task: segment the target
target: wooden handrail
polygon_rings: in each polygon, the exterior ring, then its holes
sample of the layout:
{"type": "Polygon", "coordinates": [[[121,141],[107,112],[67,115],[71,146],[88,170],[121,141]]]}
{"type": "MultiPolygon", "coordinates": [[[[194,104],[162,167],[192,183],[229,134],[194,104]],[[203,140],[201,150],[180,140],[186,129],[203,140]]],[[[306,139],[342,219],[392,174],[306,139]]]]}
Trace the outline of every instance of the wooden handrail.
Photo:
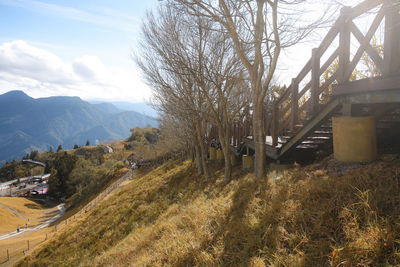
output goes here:
{"type": "MultiPolygon", "coordinates": [[[[325,104],[330,97],[335,97],[335,92],[326,91],[330,89],[335,90],[334,84],[347,83],[364,53],[370,56],[382,75],[400,75],[400,63],[399,56],[400,45],[397,41],[400,37],[400,23],[399,8],[394,4],[399,0],[367,0],[353,8],[347,7],[342,8],[339,17],[325,36],[318,47],[313,50],[312,56],[306,63],[288,87],[279,97],[273,101],[264,109],[263,122],[265,134],[272,136],[272,145],[277,147],[279,135],[294,135],[297,125],[305,124],[304,120],[311,119],[316,114],[321,103],[325,104]],[[370,44],[372,37],[385,17],[385,54],[383,58],[370,44]],[[361,32],[353,22],[355,18],[380,6],[380,8],[366,33],[361,32]],[[359,42],[359,46],[350,61],[351,34],[359,42]],[[332,51],[325,61],[320,60],[328,51],[332,51]],[[329,77],[320,78],[329,70],[329,77]],[[340,39],[338,45],[334,42],[336,38],[340,39]],[[326,97],[321,101],[321,93],[326,97]]],[[[245,137],[251,135],[252,122],[251,107],[247,107],[232,128],[232,143],[237,149],[245,137]]]]}
{"type": "Polygon", "coordinates": [[[358,30],[352,20],[376,7],[382,4],[384,0],[368,0],[352,8],[347,7],[342,8],[340,17],[336,21],[324,38],[318,48],[313,49],[312,57],[307,62],[296,77],[292,79],[291,84],[274,103],[270,127],[272,135],[273,145],[277,145],[278,136],[287,130],[294,131],[296,125],[299,121],[299,114],[304,111],[311,112],[309,117],[318,110],[320,95],[336,81],[340,83],[348,81],[352,72],[359,61],[363,53],[367,52],[371,57],[380,70],[383,70],[383,60],[378,54],[370,45],[369,42],[377,29],[384,16],[384,9],[383,5],[374,20],[369,30],[365,36],[358,30]],[[361,45],[350,63],[350,36],[352,32],[361,45]],[[339,36],[339,45],[322,65],[320,61],[322,56],[332,44],[337,36],[339,36]],[[332,65],[338,57],[339,63],[338,67],[330,77],[321,83],[320,78],[332,65]],[[311,71],[311,80],[303,86],[299,93],[300,84],[303,80],[311,71]],[[310,98],[304,103],[299,105],[299,100],[310,90],[310,98]]]}

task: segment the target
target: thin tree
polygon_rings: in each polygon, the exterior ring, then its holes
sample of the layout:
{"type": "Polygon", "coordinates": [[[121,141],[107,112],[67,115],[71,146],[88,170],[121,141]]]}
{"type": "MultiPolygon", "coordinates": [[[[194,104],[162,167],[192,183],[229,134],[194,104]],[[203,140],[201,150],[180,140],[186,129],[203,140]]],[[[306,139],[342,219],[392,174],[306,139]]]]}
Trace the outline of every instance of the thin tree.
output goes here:
{"type": "Polygon", "coordinates": [[[194,15],[211,19],[220,24],[231,39],[236,53],[247,72],[250,81],[253,112],[253,134],[255,150],[255,179],[264,177],[266,160],[265,149],[265,137],[263,121],[263,114],[264,100],[268,91],[271,87],[282,49],[293,45],[304,39],[312,30],[324,21],[318,18],[318,22],[302,23],[301,16],[304,16],[305,10],[300,10],[305,0],[261,0],[253,1],[221,0],[217,1],[209,0],[176,0],[171,2],[178,3],[184,12],[188,12],[194,15]]]}
{"type": "Polygon", "coordinates": [[[143,26],[144,43],[142,43],[142,51],[141,56],[136,58],[137,63],[142,70],[146,80],[153,90],[153,95],[154,99],[164,112],[179,119],[181,121],[188,120],[188,125],[194,129],[196,141],[195,147],[199,147],[202,166],[202,171],[207,179],[210,176],[207,161],[207,149],[205,141],[205,136],[208,120],[208,112],[205,107],[206,103],[200,89],[191,75],[187,75],[187,71],[183,68],[181,56],[183,37],[190,32],[183,33],[182,30],[188,31],[188,28],[182,27],[185,22],[175,17],[174,21],[171,20],[171,10],[166,8],[158,10],[160,16],[157,20],[152,13],[149,14],[146,21],[143,26]]]}

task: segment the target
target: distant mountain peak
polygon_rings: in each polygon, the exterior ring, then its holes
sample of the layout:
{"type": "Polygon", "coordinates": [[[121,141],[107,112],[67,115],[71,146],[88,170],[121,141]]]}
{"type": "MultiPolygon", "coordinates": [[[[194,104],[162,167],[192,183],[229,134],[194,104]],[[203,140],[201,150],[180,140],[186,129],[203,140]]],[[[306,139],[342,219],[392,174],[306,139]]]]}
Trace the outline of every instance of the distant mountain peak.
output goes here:
{"type": "Polygon", "coordinates": [[[13,97],[28,98],[32,98],[29,96],[24,92],[20,90],[12,90],[14,91],[9,91],[1,95],[0,96],[1,97],[13,97]]]}
{"type": "Polygon", "coordinates": [[[33,99],[24,92],[19,90],[13,90],[15,91],[10,91],[1,95],[0,96],[0,102],[5,103],[10,103],[8,104],[15,103],[25,103],[29,102],[33,99]]]}

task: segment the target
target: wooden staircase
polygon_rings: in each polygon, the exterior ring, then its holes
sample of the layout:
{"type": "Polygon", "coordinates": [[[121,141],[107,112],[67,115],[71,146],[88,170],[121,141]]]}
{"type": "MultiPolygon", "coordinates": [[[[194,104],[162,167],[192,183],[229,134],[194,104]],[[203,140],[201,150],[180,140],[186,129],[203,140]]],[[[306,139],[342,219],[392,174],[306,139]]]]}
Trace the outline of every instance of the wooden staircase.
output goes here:
{"type": "MultiPolygon", "coordinates": [[[[313,49],[311,58],[296,77],[292,79],[291,85],[273,102],[266,105],[263,123],[266,143],[266,155],[270,158],[277,160],[295,155],[298,157],[305,153],[313,153],[321,149],[325,150],[332,147],[332,116],[376,116],[378,133],[386,132],[394,127],[400,128],[400,74],[400,6],[397,0],[367,0],[353,8],[345,7],[341,10],[341,15],[327,34],[318,48],[313,49]],[[357,80],[353,72],[360,61],[367,56],[376,67],[376,77],[357,80]],[[371,43],[373,36],[384,23],[384,55],[380,54],[371,43]],[[374,16],[368,30],[364,33],[357,27],[355,21],[367,12],[374,16]],[[358,48],[354,51],[354,42],[351,43],[351,35],[358,43],[358,48]]],[[[232,125],[232,151],[237,155],[254,149],[251,126],[252,114],[251,109],[247,109],[242,117],[232,125]]]]}

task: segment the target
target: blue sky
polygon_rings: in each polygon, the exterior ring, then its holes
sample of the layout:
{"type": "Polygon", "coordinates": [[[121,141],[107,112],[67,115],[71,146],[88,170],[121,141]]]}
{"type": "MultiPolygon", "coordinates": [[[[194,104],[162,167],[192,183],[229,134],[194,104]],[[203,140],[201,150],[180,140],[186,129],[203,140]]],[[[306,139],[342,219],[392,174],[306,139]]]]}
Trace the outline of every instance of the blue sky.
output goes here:
{"type": "Polygon", "coordinates": [[[133,0],[88,0],[84,1],[70,0],[49,1],[43,0],[0,0],[0,93],[17,89],[23,90],[30,95],[34,97],[57,95],[77,95],[85,99],[99,99],[140,101],[147,100],[150,95],[149,89],[140,80],[138,71],[130,55],[137,45],[141,21],[147,10],[157,7],[158,1],[154,0],[139,1],[133,0]]]}
{"type": "MultiPolygon", "coordinates": [[[[131,53],[137,50],[137,46],[140,35],[141,22],[148,10],[157,8],[158,0],[57,0],[0,0],[0,94],[13,90],[23,90],[32,97],[44,97],[58,95],[78,96],[87,100],[96,100],[141,102],[150,100],[151,92],[140,78],[140,72],[131,58],[131,53]]],[[[319,41],[325,34],[328,29],[321,29],[321,35],[314,36],[313,41],[300,44],[284,51],[281,55],[279,67],[276,74],[276,81],[281,84],[288,84],[311,56],[311,48],[319,46],[319,41]]],[[[316,15],[334,0],[325,1],[319,0],[312,6],[316,15]]],[[[346,4],[354,3],[362,0],[345,0],[346,4]]]]}

